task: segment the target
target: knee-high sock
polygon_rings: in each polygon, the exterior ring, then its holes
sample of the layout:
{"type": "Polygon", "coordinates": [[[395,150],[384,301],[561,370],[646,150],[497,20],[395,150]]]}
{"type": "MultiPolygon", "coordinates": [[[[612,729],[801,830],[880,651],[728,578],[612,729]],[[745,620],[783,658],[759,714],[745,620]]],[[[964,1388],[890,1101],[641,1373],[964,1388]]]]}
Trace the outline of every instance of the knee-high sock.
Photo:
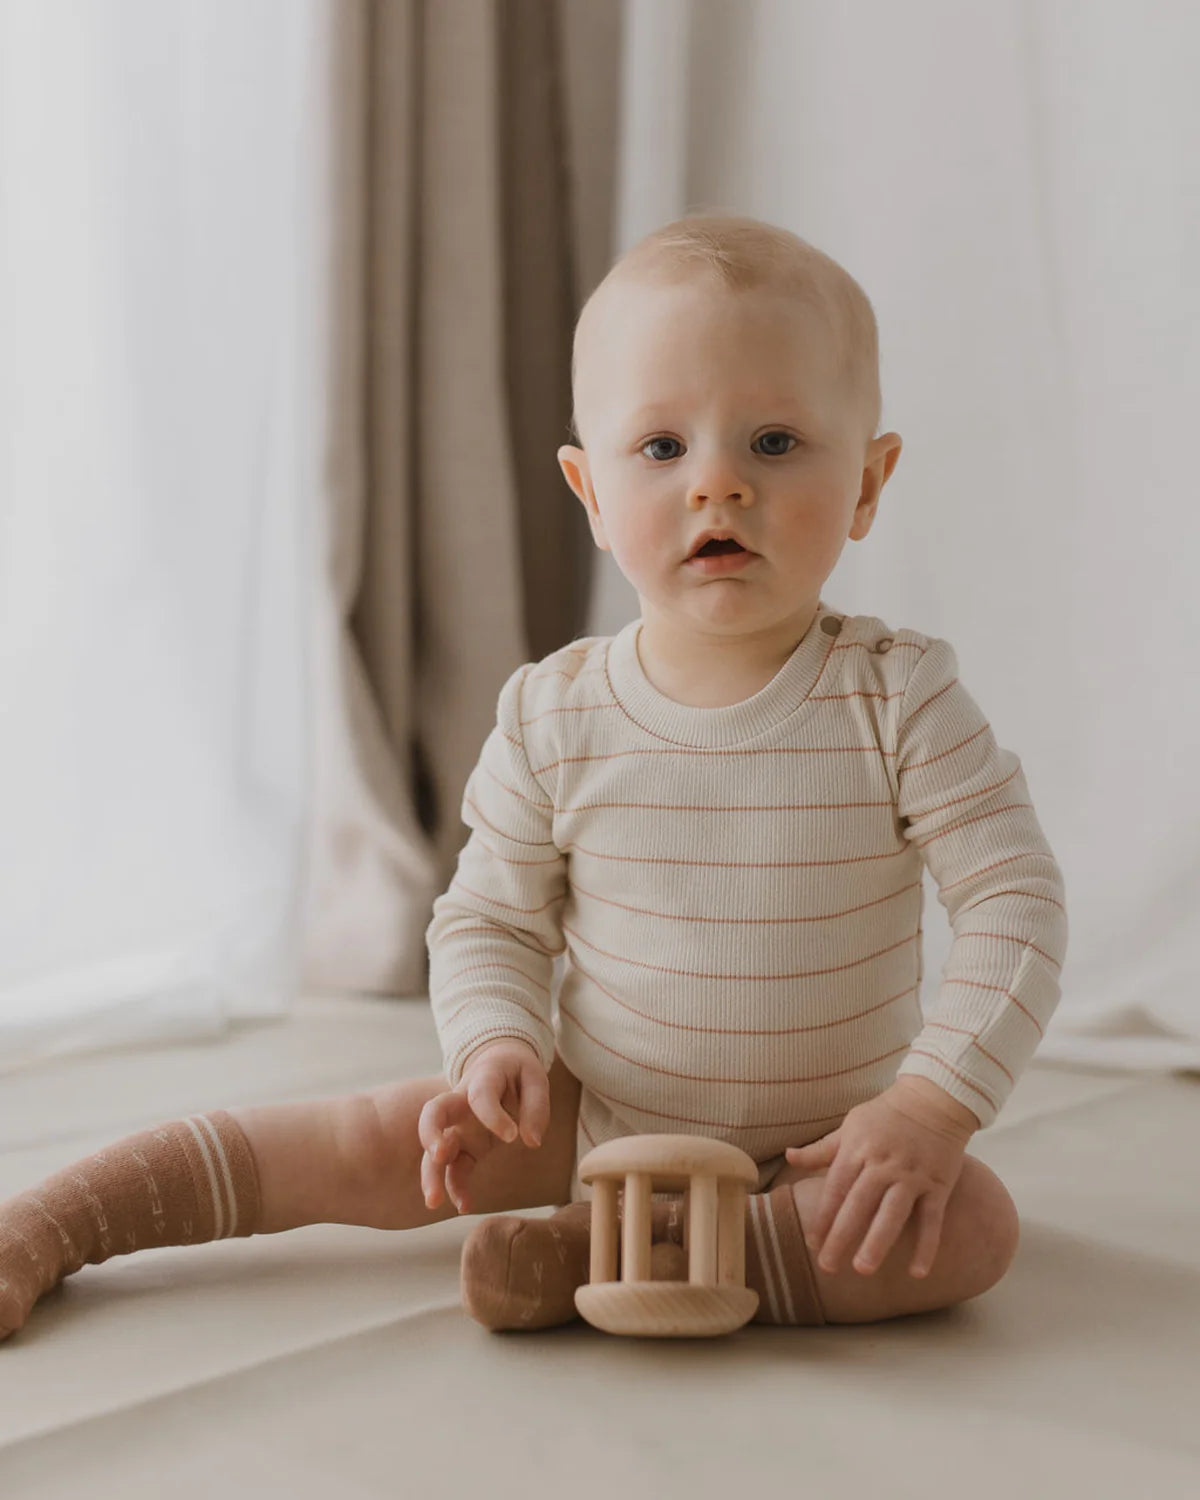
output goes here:
{"type": "Polygon", "coordinates": [[[86,1264],[100,1264],[111,1257],[143,1249],[252,1235],[256,1230],[261,1202],[256,1165],[247,1138],[230,1113],[220,1110],[164,1123],[122,1139],[52,1175],[36,1187],[0,1204],[0,1339],[22,1327],[38,1298],[86,1264]]]}

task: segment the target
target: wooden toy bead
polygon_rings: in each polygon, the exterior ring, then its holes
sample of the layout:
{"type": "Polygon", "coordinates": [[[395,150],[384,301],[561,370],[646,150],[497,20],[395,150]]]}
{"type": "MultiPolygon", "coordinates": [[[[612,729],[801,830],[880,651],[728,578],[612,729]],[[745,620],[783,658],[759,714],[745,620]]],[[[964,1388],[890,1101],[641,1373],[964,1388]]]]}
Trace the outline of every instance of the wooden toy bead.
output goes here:
{"type": "Polygon", "coordinates": [[[662,1242],[651,1245],[651,1278],[655,1281],[687,1281],[688,1270],[687,1255],[682,1246],[671,1242],[662,1242]]]}
{"type": "Polygon", "coordinates": [[[576,1308],[590,1324],[610,1333],[654,1337],[702,1337],[728,1333],[746,1324],[759,1306],[757,1293],[745,1286],[745,1205],[748,1188],[757,1187],[758,1171],[753,1159],[734,1146],[702,1136],[638,1135],[607,1142],[589,1152],[579,1164],[579,1181],[592,1186],[590,1281],[575,1292],[576,1308]],[[654,1192],[684,1193],[684,1247],[651,1247],[651,1202],[654,1192]],[[687,1279],[662,1279],[686,1268],[687,1279]],[[620,1246],[620,1281],[618,1273],[618,1235],[620,1246]],[[655,1248],[675,1254],[653,1254],[655,1248]]]}

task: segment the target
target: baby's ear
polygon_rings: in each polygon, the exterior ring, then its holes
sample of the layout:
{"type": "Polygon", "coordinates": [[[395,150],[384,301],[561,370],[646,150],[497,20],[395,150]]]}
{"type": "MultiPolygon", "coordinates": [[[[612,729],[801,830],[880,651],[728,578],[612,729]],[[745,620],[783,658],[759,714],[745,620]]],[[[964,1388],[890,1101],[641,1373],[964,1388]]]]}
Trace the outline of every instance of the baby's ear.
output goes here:
{"type": "Polygon", "coordinates": [[[903,445],[900,434],[892,430],[873,439],[868,448],[864,477],[868,470],[874,475],[877,490],[881,490],[891,475],[898,461],[903,445]]]}
{"type": "Polygon", "coordinates": [[[571,489],[590,512],[595,505],[589,465],[586,453],[583,449],[572,445],[564,445],[557,450],[558,462],[566,480],[571,489]]]}
{"type": "Polygon", "coordinates": [[[595,543],[601,550],[610,550],[604,531],[604,527],[595,498],[587,457],[583,449],[570,445],[563,445],[557,452],[558,461],[569,486],[584,506],[595,543]]]}
{"type": "Polygon", "coordinates": [[[562,445],[557,452],[557,458],[565,478],[570,487],[581,500],[585,500],[585,475],[587,475],[587,457],[583,449],[572,445],[562,445]]]}

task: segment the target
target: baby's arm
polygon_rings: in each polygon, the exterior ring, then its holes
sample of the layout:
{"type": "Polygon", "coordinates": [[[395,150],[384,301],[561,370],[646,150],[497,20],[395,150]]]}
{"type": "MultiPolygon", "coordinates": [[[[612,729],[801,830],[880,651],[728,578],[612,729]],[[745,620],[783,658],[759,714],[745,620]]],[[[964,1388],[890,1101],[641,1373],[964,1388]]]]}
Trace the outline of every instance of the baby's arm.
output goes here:
{"type": "Polygon", "coordinates": [[[427,931],[430,1001],[442,1051],[444,1073],[452,1088],[458,1087],[466,1060],[485,1042],[523,1040],[536,1054],[544,1072],[550,1069],[556,1050],[551,994],[554,957],[566,946],[560,919],[568,888],[566,857],[554,842],[552,788],[543,787],[532,772],[523,727],[543,703],[536,689],[523,703],[523,689],[532,669],[529,664],[514,671],[500,690],[496,719],[464,790],[461,817],[472,832],[459,855],[456,871],[446,891],[436,898],[427,931]]]}
{"type": "Polygon", "coordinates": [[[556,1053],[551,1000],[553,956],[565,947],[560,917],[567,890],[566,858],[554,842],[552,789],[542,785],[531,768],[523,726],[544,705],[534,689],[531,702],[523,705],[523,691],[534,664],[527,664],[512,673],[499,692],[496,721],[464,790],[461,819],[472,830],[447,891],[436,899],[426,938],[430,960],[430,998],[449,1087],[422,1112],[420,1183],[426,1205],[434,1209],[448,1198],[460,1212],[470,1213],[467,1184],[478,1162],[500,1141],[538,1148],[550,1121],[549,1071],[556,1053]]]}
{"type": "Polygon", "coordinates": [[[905,686],[898,717],[894,757],[897,811],[904,834],[933,874],[954,935],[937,992],[925,1009],[924,1024],[898,1068],[898,1078],[925,1078],[973,1114],[982,1129],[992,1123],[1035,1050],[1058,1003],[1068,932],[1063,875],[1038,821],[1019,757],[997,743],[986,716],[959,679],[956,653],[947,641],[934,638],[917,662],[905,686]]]}
{"type": "Polygon", "coordinates": [[[982,711],[959,680],[956,654],[948,642],[935,638],[921,655],[905,686],[898,717],[895,757],[897,810],[902,828],[934,875],[955,933],[940,990],[891,1087],[848,1112],[837,1131],[786,1154],[791,1164],[828,1173],[810,1232],[823,1269],[835,1271],[842,1252],[861,1244],[853,1265],[866,1273],[878,1267],[914,1212],[920,1226],[912,1273],[926,1275],[935,1257],[947,1201],[961,1173],[965,1147],[974,1131],[992,1122],[1033,1052],[1060,997],[1058,977],[1066,947],[1067,925],[1061,872],[1039,826],[1017,755],[999,746],[982,711]]]}

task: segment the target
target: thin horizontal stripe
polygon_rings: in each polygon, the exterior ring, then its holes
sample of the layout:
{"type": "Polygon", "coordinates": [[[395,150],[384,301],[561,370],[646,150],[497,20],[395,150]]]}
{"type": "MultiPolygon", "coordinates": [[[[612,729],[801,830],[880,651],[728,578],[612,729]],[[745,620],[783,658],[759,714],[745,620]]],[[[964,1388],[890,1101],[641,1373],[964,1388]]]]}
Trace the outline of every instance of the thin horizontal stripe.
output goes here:
{"type": "Polygon", "coordinates": [[[715,1084],[758,1087],[791,1085],[820,1082],[875,1066],[889,1057],[908,1050],[906,1045],[863,1060],[843,1069],[791,1077],[759,1074],[747,1077],[737,1077],[726,1075],[706,1075],[684,1072],[653,1065],[609,1046],[590,1033],[567,1007],[561,1005],[560,1010],[594,1044],[610,1055],[631,1066],[658,1076],[674,1078],[705,1085],[715,1084]]]}
{"type": "Polygon", "coordinates": [[[861,966],[915,941],[915,935],[906,937],[888,947],[856,958],[847,963],[817,969],[781,971],[763,974],[742,971],[728,972],[687,969],[644,962],[599,947],[587,941],[579,931],[563,922],[563,931],[603,957],[619,959],[628,966],[689,979],[701,979],[737,983],[769,983],[819,977],[841,973],[861,966]]]}
{"type": "Polygon", "coordinates": [[[910,987],[862,1010],[845,1014],[828,1021],[797,1026],[755,1028],[744,1025],[729,1028],[674,1021],[634,1006],[600,984],[598,980],[574,960],[572,968],[584,976],[613,1004],[649,1023],[664,1028],[710,1035],[765,1036],[782,1037],[822,1031],[835,1027],[850,1024],[915,994],[915,987],[910,987]]]}

